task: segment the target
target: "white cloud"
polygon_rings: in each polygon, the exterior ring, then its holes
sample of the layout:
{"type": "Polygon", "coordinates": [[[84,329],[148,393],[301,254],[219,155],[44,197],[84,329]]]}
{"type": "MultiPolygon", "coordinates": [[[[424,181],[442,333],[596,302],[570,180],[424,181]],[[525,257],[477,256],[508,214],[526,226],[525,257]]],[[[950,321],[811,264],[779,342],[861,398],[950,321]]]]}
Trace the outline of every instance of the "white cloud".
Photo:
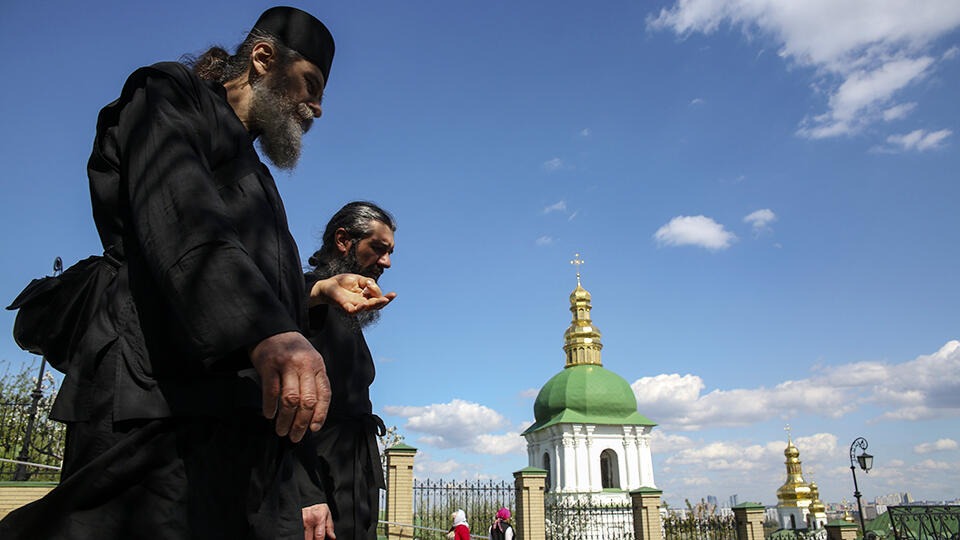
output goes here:
{"type": "Polygon", "coordinates": [[[657,422],[663,430],[692,431],[710,427],[729,427],[744,426],[768,420],[772,411],[784,418],[802,415],[815,415],[831,418],[841,418],[868,402],[871,410],[881,411],[877,420],[917,420],[960,416],[960,341],[950,341],[934,354],[921,356],[911,361],[893,365],[877,362],[858,362],[817,370],[811,378],[785,381],[771,388],[716,389],[704,394],[706,383],[697,375],[662,374],[638,379],[631,385],[638,402],[639,411],[657,422]]]}
{"type": "Polygon", "coordinates": [[[542,212],[544,214],[548,214],[554,212],[565,212],[567,208],[565,201],[561,200],[558,202],[548,206],[543,209],[542,212]]]}
{"type": "Polygon", "coordinates": [[[574,210],[568,217],[568,221],[572,221],[578,214],[578,211],[574,210]]]}
{"type": "Polygon", "coordinates": [[[584,128],[579,133],[581,137],[590,137],[592,134],[592,130],[589,128],[584,128]]]}
{"type": "Polygon", "coordinates": [[[722,225],[709,218],[702,215],[696,216],[678,216],[671,219],[669,223],[661,227],[654,233],[654,238],[659,246],[677,246],[690,245],[703,247],[713,251],[727,249],[737,238],[734,234],[724,229],[722,225]]]}
{"type": "Polygon", "coordinates": [[[554,243],[554,238],[550,236],[545,235],[538,237],[535,241],[536,245],[541,246],[545,246],[550,245],[554,243]]]}
{"type": "MultiPolygon", "coordinates": [[[[670,30],[683,37],[696,32],[711,34],[726,24],[739,29],[750,38],[760,35],[775,41],[780,48],[780,56],[800,66],[814,68],[815,88],[823,88],[828,96],[826,112],[803,120],[798,132],[802,137],[819,138],[848,135],[881,118],[890,101],[906,87],[921,80],[936,68],[937,59],[927,53],[936,46],[938,38],[960,26],[960,3],[953,0],[931,0],[920,3],[909,0],[805,0],[801,2],[785,2],[777,0],[678,0],[675,4],[648,18],[648,28],[670,30]]],[[[953,59],[958,53],[953,46],[941,54],[940,60],[953,59]]]]}
{"type": "Polygon", "coordinates": [[[943,462],[927,459],[929,460],[924,460],[918,463],[913,467],[916,469],[930,471],[952,471],[956,470],[957,464],[943,462]]]}
{"type": "Polygon", "coordinates": [[[654,452],[659,453],[667,453],[694,447],[696,443],[688,437],[680,435],[676,435],[668,433],[661,429],[657,429],[651,432],[651,446],[654,452]]]}
{"type": "Polygon", "coordinates": [[[425,455],[419,454],[414,464],[414,469],[415,473],[418,478],[442,478],[445,476],[449,477],[452,475],[456,477],[463,477],[464,466],[455,460],[434,461],[425,455]]]}
{"type": "Polygon", "coordinates": [[[681,482],[686,486],[702,486],[709,485],[712,483],[710,479],[706,477],[700,476],[689,476],[682,478],[681,482]]]}
{"type": "Polygon", "coordinates": [[[758,236],[764,233],[771,232],[770,224],[778,219],[773,211],[769,209],[761,209],[753,212],[744,217],[743,221],[751,225],[754,235],[758,236]]]}
{"type": "Polygon", "coordinates": [[[907,103],[903,103],[892,106],[883,111],[882,116],[885,121],[891,121],[904,118],[916,108],[917,104],[914,102],[909,102],[907,103]]]}
{"type": "Polygon", "coordinates": [[[877,405],[894,409],[882,414],[881,419],[913,420],[952,417],[960,415],[960,341],[952,340],[931,355],[922,355],[912,361],[890,367],[890,376],[878,385],[870,398],[877,405]]]}
{"type": "Polygon", "coordinates": [[[387,414],[407,418],[405,429],[424,434],[419,437],[419,442],[440,448],[457,448],[476,453],[496,455],[518,451],[525,447],[525,443],[518,431],[499,434],[492,432],[506,427],[509,423],[501,414],[483,405],[454,398],[450,403],[436,404],[425,406],[388,406],[383,408],[387,414]]]}
{"type": "Polygon", "coordinates": [[[482,434],[478,435],[476,441],[477,445],[474,450],[482,454],[496,455],[513,454],[525,454],[526,450],[526,441],[520,432],[511,432],[504,434],[482,434]]]}
{"type": "Polygon", "coordinates": [[[706,101],[703,99],[698,97],[691,100],[689,104],[691,106],[703,105],[706,101]]]}
{"type": "Polygon", "coordinates": [[[918,151],[922,151],[934,149],[942,147],[944,140],[952,134],[952,130],[944,129],[933,132],[927,132],[921,129],[918,129],[906,134],[900,135],[892,135],[887,138],[887,142],[897,149],[908,151],[914,150],[918,151]]]}
{"type": "Polygon", "coordinates": [[[815,139],[857,133],[863,126],[876,119],[875,108],[884,106],[893,95],[910,83],[924,76],[934,60],[928,57],[913,59],[898,59],[887,62],[877,67],[848,74],[845,80],[829,99],[829,112],[806,119],[797,133],[815,139]]]}
{"type": "MultiPolygon", "coordinates": [[[[671,466],[687,466],[692,470],[727,471],[737,473],[749,471],[774,471],[778,464],[783,462],[783,454],[787,440],[777,440],[761,444],[749,444],[736,441],[717,441],[680,450],[668,457],[664,462],[671,466]]],[[[804,468],[805,472],[811,472],[810,463],[830,463],[839,453],[836,436],[829,433],[818,433],[811,436],[794,439],[794,443],[802,452],[801,459],[808,464],[804,468]]]]}
{"type": "Polygon", "coordinates": [[[941,451],[957,450],[960,446],[955,440],[945,438],[929,443],[924,443],[914,446],[913,451],[918,454],[923,454],[941,451]]]}
{"type": "Polygon", "coordinates": [[[942,57],[943,60],[951,60],[960,56],[960,46],[954,46],[943,53],[942,57]]]}
{"type": "Polygon", "coordinates": [[[523,398],[535,398],[538,396],[540,389],[536,388],[530,388],[519,392],[519,396],[523,398]]]}
{"type": "Polygon", "coordinates": [[[564,167],[564,162],[562,159],[555,157],[543,163],[543,168],[548,171],[556,171],[564,167]]]}

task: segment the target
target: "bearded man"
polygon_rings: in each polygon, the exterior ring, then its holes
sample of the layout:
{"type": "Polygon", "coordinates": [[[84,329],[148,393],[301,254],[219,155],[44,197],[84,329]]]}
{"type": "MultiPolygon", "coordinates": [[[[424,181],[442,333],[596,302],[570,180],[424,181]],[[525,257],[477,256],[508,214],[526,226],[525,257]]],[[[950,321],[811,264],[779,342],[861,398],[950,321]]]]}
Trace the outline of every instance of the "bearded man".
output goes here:
{"type": "MultiPolygon", "coordinates": [[[[375,365],[361,329],[377,321],[380,311],[368,311],[351,315],[331,306],[322,305],[310,309],[310,340],[327,361],[326,366],[331,382],[332,396],[327,421],[318,433],[312,433],[305,441],[314,447],[319,458],[318,477],[324,489],[325,501],[317,509],[321,515],[332,521],[337,540],[375,540],[378,516],[379,490],[385,487],[376,437],[384,433],[383,421],[373,413],[369,390],[375,375],[375,365]]],[[[322,247],[308,261],[314,268],[305,275],[308,284],[339,274],[350,273],[378,279],[391,264],[396,226],[394,219],[384,210],[370,202],[353,202],[346,205],[331,218],[325,229],[322,247]]]]}
{"type": "Polygon", "coordinates": [[[300,511],[321,501],[320,487],[308,481],[316,466],[297,459],[298,442],[307,430],[318,430],[326,417],[330,391],[321,356],[303,334],[309,305],[333,301],[348,311],[376,309],[388,303],[371,278],[358,275],[334,276],[305,288],[299,257],[276,185],[252,145],[258,137],[263,154],[280,168],[293,168],[299,156],[301,136],[321,114],[321,99],[330,71],[335,45],[328,29],[310,14],[293,8],[279,7],[266,10],[234,55],[214,47],[190,65],[165,62],[136,70],[128,79],[118,99],[101,110],[88,170],[94,217],[103,246],[118,265],[117,273],[75,357],[71,359],[51,416],[68,424],[61,484],[46,497],[11,514],[0,524],[1,538],[125,538],[304,538],[304,526],[313,537],[318,514],[300,511]]]}

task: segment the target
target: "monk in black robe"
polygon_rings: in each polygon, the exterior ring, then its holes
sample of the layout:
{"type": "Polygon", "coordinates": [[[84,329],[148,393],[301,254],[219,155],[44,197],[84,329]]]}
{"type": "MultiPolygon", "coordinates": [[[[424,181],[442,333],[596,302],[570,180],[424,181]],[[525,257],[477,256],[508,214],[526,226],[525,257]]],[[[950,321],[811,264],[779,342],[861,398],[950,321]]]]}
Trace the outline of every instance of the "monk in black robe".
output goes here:
{"type": "Polygon", "coordinates": [[[318,514],[303,511],[321,499],[320,487],[309,480],[316,465],[296,459],[295,446],[308,429],[318,430],[327,412],[329,389],[321,356],[304,336],[308,304],[333,301],[352,311],[380,307],[386,302],[371,279],[357,275],[321,280],[305,291],[297,247],[288,229],[283,205],[271,175],[252,146],[259,136],[262,151],[279,168],[293,168],[299,156],[301,136],[321,113],[320,104],[335,49],[327,27],[309,14],[292,8],[273,8],[265,12],[234,55],[214,47],[191,66],[166,62],[137,70],[130,76],[117,100],[101,110],[88,170],[94,217],[102,243],[123,262],[75,356],[70,361],[52,416],[67,423],[67,440],[61,482],[48,496],[9,515],[0,525],[2,539],[133,538],[302,538],[318,526],[318,514]]]}
{"type": "MultiPolygon", "coordinates": [[[[332,519],[337,540],[376,540],[376,528],[379,515],[379,490],[385,487],[376,437],[384,433],[383,421],[373,413],[369,390],[375,376],[375,365],[361,329],[378,319],[380,312],[372,311],[351,315],[327,304],[310,309],[310,340],[327,361],[326,368],[331,384],[332,395],[327,421],[319,432],[313,433],[305,440],[315,448],[319,462],[317,473],[325,495],[324,511],[332,519]]],[[[348,204],[335,214],[326,227],[321,248],[309,261],[314,268],[306,274],[307,285],[340,273],[355,273],[377,280],[390,264],[390,256],[394,248],[395,221],[387,212],[369,202],[354,202],[348,204]]],[[[384,295],[392,300],[395,293],[384,295]]]]}

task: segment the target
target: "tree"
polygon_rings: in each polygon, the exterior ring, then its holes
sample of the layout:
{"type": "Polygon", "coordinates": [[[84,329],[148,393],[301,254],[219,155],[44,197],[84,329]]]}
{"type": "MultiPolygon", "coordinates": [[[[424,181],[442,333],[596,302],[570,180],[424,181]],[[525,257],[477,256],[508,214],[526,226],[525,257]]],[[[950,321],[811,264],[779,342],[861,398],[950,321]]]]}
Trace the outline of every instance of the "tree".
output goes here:
{"type": "Polygon", "coordinates": [[[41,366],[36,360],[14,371],[8,361],[0,361],[0,460],[0,479],[7,480],[14,479],[14,475],[21,480],[42,478],[47,479],[56,479],[62,462],[65,439],[65,426],[48,418],[56,395],[58,385],[52,374],[46,370],[38,386],[38,377],[41,366]],[[32,466],[18,465],[17,461],[30,462],[32,466]],[[41,464],[48,467],[36,467],[41,464]]]}
{"type": "Polygon", "coordinates": [[[403,442],[404,436],[399,432],[399,428],[395,425],[386,429],[384,435],[378,435],[377,440],[380,454],[381,466],[384,472],[385,479],[387,475],[386,466],[386,457],[384,450],[403,442]]]}

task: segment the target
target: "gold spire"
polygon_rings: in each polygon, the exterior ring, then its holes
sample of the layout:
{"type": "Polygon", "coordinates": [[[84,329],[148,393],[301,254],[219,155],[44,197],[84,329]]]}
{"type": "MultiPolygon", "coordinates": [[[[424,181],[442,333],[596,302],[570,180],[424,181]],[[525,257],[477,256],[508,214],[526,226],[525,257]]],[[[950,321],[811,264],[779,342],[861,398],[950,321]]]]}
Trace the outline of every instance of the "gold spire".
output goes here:
{"type": "Polygon", "coordinates": [[[577,286],[570,296],[570,307],[573,317],[570,327],[565,331],[563,348],[566,354],[566,360],[565,367],[587,364],[596,365],[602,365],[600,354],[602,347],[600,340],[602,334],[592,324],[590,317],[591,305],[591,295],[582,287],[579,266],[585,263],[578,252],[570,263],[577,267],[577,286]]]}

